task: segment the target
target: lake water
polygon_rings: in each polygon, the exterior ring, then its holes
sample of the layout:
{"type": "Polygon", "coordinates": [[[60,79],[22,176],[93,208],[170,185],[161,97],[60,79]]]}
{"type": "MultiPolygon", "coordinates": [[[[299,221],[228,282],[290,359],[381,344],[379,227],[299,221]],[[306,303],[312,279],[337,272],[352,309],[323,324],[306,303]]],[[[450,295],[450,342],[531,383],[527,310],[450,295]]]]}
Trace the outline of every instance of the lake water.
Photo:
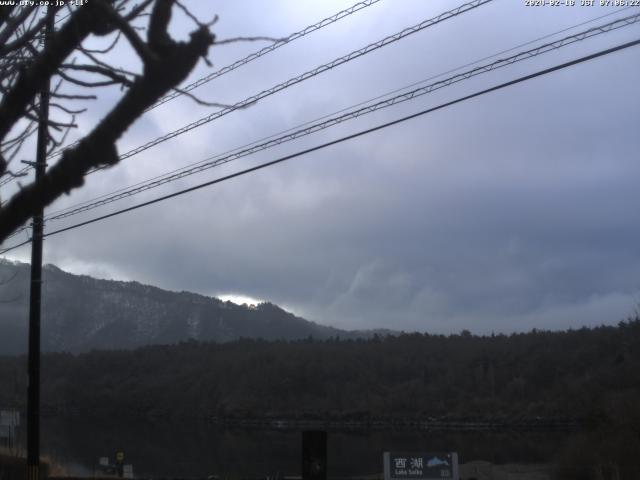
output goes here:
{"type": "MultiPolygon", "coordinates": [[[[57,474],[93,476],[100,457],[109,457],[112,463],[117,449],[125,451],[125,462],[133,465],[134,475],[142,477],[206,477],[210,475],[233,477],[262,477],[279,473],[285,475],[300,475],[301,455],[301,432],[231,429],[191,423],[125,422],[118,418],[108,422],[73,420],[59,420],[44,418],[42,422],[42,453],[60,468],[57,474]]],[[[477,460],[485,460],[496,464],[511,463],[551,463],[556,455],[570,439],[571,433],[490,433],[400,432],[388,430],[357,433],[328,432],[328,463],[330,476],[347,476],[378,473],[382,471],[382,452],[387,451],[420,451],[431,452],[458,451],[461,463],[477,460]]]]}

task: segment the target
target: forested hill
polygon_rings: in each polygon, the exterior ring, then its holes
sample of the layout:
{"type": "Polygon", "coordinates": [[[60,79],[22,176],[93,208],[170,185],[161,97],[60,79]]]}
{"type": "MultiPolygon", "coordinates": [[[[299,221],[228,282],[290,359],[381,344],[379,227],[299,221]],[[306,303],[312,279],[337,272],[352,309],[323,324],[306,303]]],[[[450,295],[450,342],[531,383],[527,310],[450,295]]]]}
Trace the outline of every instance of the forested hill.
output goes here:
{"type": "MultiPolygon", "coordinates": [[[[640,429],[640,320],[636,318],[612,327],[556,332],[537,331],[521,334],[477,337],[467,333],[449,336],[410,334],[366,340],[309,340],[296,342],[243,340],[223,344],[187,342],[178,345],[146,347],[132,351],[98,351],[82,354],[48,354],[43,357],[43,411],[58,415],[89,415],[107,418],[132,416],[222,418],[351,418],[356,419],[401,417],[517,420],[554,418],[599,421],[618,417],[640,429]]],[[[0,405],[24,406],[26,358],[22,356],[0,358],[0,394],[0,405]]]]}
{"type": "MultiPolygon", "coordinates": [[[[349,332],[316,324],[296,316],[270,303],[265,303],[255,306],[239,305],[214,298],[187,292],[173,292],[135,282],[111,281],[67,273],[52,265],[45,265],[43,272],[42,346],[44,351],[62,351],[81,352],[93,349],[127,349],[154,344],[170,344],[189,339],[223,342],[245,337],[272,339],[326,338],[337,335],[346,336],[370,335],[368,332],[349,332]]],[[[29,264],[0,260],[0,354],[26,353],[29,291],[29,264]]]]}

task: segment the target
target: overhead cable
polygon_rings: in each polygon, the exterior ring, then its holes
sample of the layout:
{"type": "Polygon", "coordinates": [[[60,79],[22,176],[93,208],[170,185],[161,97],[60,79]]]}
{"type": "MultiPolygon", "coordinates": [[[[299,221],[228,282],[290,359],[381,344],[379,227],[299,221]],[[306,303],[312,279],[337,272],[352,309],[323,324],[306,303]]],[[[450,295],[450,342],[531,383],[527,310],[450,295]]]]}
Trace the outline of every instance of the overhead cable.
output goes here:
{"type": "MultiPolygon", "coordinates": [[[[153,105],[147,108],[145,112],[149,111],[173,99],[199,87],[211,81],[267,54],[283,46],[334,23],[378,2],[382,0],[365,0],[357,3],[348,8],[334,14],[287,36],[240,59],[205,76],[186,86],[172,92],[164,96],[153,105]]],[[[69,145],[53,152],[48,157],[53,158],[60,155],[66,149],[71,148],[80,142],[76,141],[69,145]]],[[[27,173],[31,167],[26,167],[16,173],[16,176],[21,176],[27,173]]],[[[0,180],[0,186],[10,182],[14,179],[10,176],[0,180]]],[[[67,18],[70,14],[56,21],[56,23],[67,18]]]]}
{"type": "MultiPolygon", "coordinates": [[[[351,61],[361,57],[413,34],[486,4],[494,0],[474,0],[407,28],[368,45],[301,74],[251,96],[243,100],[203,117],[198,120],[159,137],[120,155],[121,160],[131,157],[161,143],[176,137],[239,109],[245,108],[269,96],[351,61]]],[[[96,168],[88,173],[95,172],[101,168],[96,168]]]]}
{"type": "Polygon", "coordinates": [[[312,123],[290,133],[272,138],[264,142],[252,144],[245,148],[236,149],[231,152],[210,157],[193,165],[116,192],[99,197],[91,201],[50,214],[46,219],[47,221],[63,219],[157,187],[252,154],[273,147],[385,108],[411,100],[479,75],[562,48],[566,46],[640,21],[640,13],[620,19],[563,38],[469,70],[378,102],[361,107],[316,123],[312,123]]]}
{"type": "MultiPolygon", "coordinates": [[[[619,45],[551,67],[532,73],[456,99],[389,122],[306,149],[289,155],[206,182],[148,201],[104,215],[97,217],[46,233],[43,237],[48,237],[94,223],[176,197],[250,173],[338,144],[402,123],[468,100],[563,69],[632,47],[640,44],[640,39],[619,45]]],[[[0,255],[32,242],[29,240],[0,251],[0,255]]]]}
{"type": "Polygon", "coordinates": [[[191,168],[191,167],[202,164],[229,154],[277,137],[336,115],[379,100],[433,80],[493,58],[500,56],[518,49],[555,36],[559,34],[619,13],[633,7],[626,7],[562,29],[528,41],[507,49],[457,67],[385,93],[372,98],[308,121],[280,132],[266,136],[243,145],[188,165],[116,190],[50,213],[50,217],[102,199],[134,188],[191,168]]]}
{"type": "Polygon", "coordinates": [[[380,1],[381,0],[366,0],[357,3],[352,6],[303,29],[293,33],[286,37],[278,40],[272,44],[264,47],[242,58],[203,77],[188,85],[166,95],[159,100],[152,106],[146,109],[147,112],[175,98],[193,90],[213,80],[269,53],[277,49],[324,27],[334,23],[380,1]]]}

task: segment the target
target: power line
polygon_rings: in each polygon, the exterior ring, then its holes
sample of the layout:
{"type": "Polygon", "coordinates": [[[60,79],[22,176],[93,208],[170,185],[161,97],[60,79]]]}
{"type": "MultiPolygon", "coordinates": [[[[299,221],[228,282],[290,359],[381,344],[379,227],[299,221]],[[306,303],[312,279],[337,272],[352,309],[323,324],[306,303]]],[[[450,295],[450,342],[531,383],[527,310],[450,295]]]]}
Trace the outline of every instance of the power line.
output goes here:
{"type": "Polygon", "coordinates": [[[23,176],[29,172],[32,168],[33,167],[27,166],[25,167],[24,167],[13,175],[6,175],[4,179],[0,180],[0,187],[1,187],[9,183],[18,177],[23,176]]]}
{"type": "MultiPolygon", "coordinates": [[[[627,8],[606,14],[524,43],[484,58],[447,71],[347,108],[263,138],[228,151],[209,157],[194,164],[190,167],[185,167],[115,191],[52,213],[44,220],[56,220],[87,211],[162,185],[251,154],[301,137],[368,113],[409,100],[479,74],[487,72],[573,43],[635,23],[639,20],[639,15],[630,15],[541,46],[472,70],[431,85],[417,89],[339,117],[329,118],[333,115],[376,100],[449,73],[514,50],[518,48],[615,14],[631,8],[627,8]],[[310,124],[329,117],[328,122],[310,124]],[[276,138],[279,135],[293,131],[292,134],[276,138]],[[311,127],[296,131],[295,130],[308,125],[311,127]],[[261,140],[273,140],[260,144],[261,140]]],[[[10,238],[26,230],[29,226],[23,226],[6,239],[10,238]]]]}
{"type": "MultiPolygon", "coordinates": [[[[474,0],[442,13],[430,19],[425,20],[413,26],[405,28],[401,31],[347,54],[274,86],[249,97],[232,105],[217,111],[198,120],[157,138],[120,155],[121,160],[131,157],[141,152],[210,122],[239,109],[245,108],[271,95],[323,73],[402,39],[408,36],[483,5],[494,0],[474,0]]],[[[102,168],[95,168],[87,173],[92,173],[102,168]]]]}
{"type": "MultiPolygon", "coordinates": [[[[404,29],[394,34],[347,54],[274,86],[234,104],[217,111],[198,120],[126,152],[119,156],[120,160],[124,160],[165,141],[169,140],[239,109],[245,108],[271,95],[339,66],[420,31],[483,5],[494,0],[474,0],[442,13],[435,17],[423,21],[413,26],[404,29]]],[[[89,171],[87,175],[103,169],[105,167],[98,167],[89,171]]],[[[62,150],[51,155],[60,154],[62,150]]]]}
{"type": "MultiPolygon", "coordinates": [[[[249,55],[205,76],[186,86],[172,92],[159,99],[156,103],[145,110],[145,113],[173,99],[199,87],[213,80],[269,53],[277,49],[322,28],[336,22],[380,1],[381,0],[365,0],[320,21],[292,34],[250,54],[249,55]]],[[[52,157],[60,155],[64,150],[72,147],[80,142],[75,142],[51,154],[52,157]]]]}
{"type": "Polygon", "coordinates": [[[468,63],[416,82],[412,83],[342,109],[341,109],[279,132],[262,138],[191,164],[125,187],[113,191],[56,211],[52,212],[50,216],[73,209],[133,188],[187,169],[193,166],[199,165],[214,159],[276,137],[338,114],[389,96],[443,76],[477,64],[483,61],[488,60],[513,51],[517,49],[557,35],[576,28],[619,13],[634,7],[629,6],[613,12],[595,17],[591,19],[534,39],[528,41],[507,49],[468,63]]]}
{"type": "MultiPolygon", "coordinates": [[[[271,88],[263,91],[236,104],[213,113],[179,129],[120,155],[120,160],[126,159],[151,147],[212,121],[238,109],[244,108],[264,98],[340,65],[346,63],[422,30],[476,8],[494,0],[473,0],[429,19],[423,21],[411,27],[406,28],[396,33],[336,59],[290,79],[271,88]]],[[[87,174],[93,173],[102,169],[102,167],[90,170],[87,174]]],[[[11,181],[8,177],[0,186],[11,181]]],[[[62,151],[52,153],[53,157],[62,151]]],[[[25,173],[23,168],[19,173],[25,173]]]]}
{"type": "MultiPolygon", "coordinates": [[[[608,13],[574,25],[555,32],[529,41],[475,61],[455,68],[442,73],[414,83],[368,100],[312,120],[278,133],[271,135],[220,154],[216,156],[224,155],[254,144],[259,142],[293,130],[300,127],[345,111],[352,108],[365,104],[425,82],[476,64],[480,62],[514,50],[521,47],[529,45],[538,41],[546,39],[564,32],[593,22],[606,17],[617,14],[633,7],[627,7],[616,11],[608,13]]],[[[95,200],[108,196],[151,181],[181,170],[181,168],[133,185],[115,191],[78,204],[82,205],[86,203],[91,203],[95,200]]],[[[199,164],[210,160],[216,157],[209,157],[197,163],[199,164]]],[[[75,207],[69,207],[61,210],[64,211],[75,207]]],[[[96,170],[94,170],[88,173],[92,173],[96,170]]]]}
{"type": "Polygon", "coordinates": [[[180,169],[136,185],[107,194],[90,201],[52,213],[47,217],[47,221],[62,219],[77,214],[93,209],[165,184],[249,155],[325,129],[348,120],[354,119],[381,109],[402,103],[484,73],[508,66],[520,61],[532,58],[583,40],[627,26],[640,21],[640,13],[610,22],[519,53],[430,84],[363,107],[310,125],[281,136],[266,137],[268,140],[262,143],[255,142],[223,154],[212,156],[191,166],[180,169]]]}
{"type": "MultiPolygon", "coordinates": [[[[477,97],[557,71],[635,46],[640,45],[640,39],[619,45],[551,67],[494,86],[421,111],[416,113],[357,132],[289,155],[206,182],[142,203],[50,232],[46,233],[45,237],[51,236],[94,223],[125,213],[188,193],[210,186],[271,166],[347,141],[381,130],[477,97]]],[[[29,240],[0,251],[0,255],[27,244],[31,241],[29,240]]]]}
{"type": "MultiPolygon", "coordinates": [[[[336,13],[285,37],[230,64],[209,74],[182,88],[164,96],[153,105],[144,111],[147,112],[175,98],[199,87],[211,81],[267,54],[277,49],[309,34],[332,24],[380,1],[381,0],[365,0],[355,4],[348,8],[336,13]]],[[[54,158],[62,153],[66,149],[70,148],[80,142],[75,142],[65,147],[50,154],[48,158],[54,158]]],[[[32,167],[25,167],[15,174],[19,176],[26,174],[32,167]]],[[[0,181],[0,187],[12,181],[13,177],[8,177],[0,181]]],[[[57,20],[56,23],[64,20],[71,15],[70,13],[65,16],[57,20]]]]}
{"type": "Polygon", "coordinates": [[[147,111],[151,110],[185,93],[195,89],[213,80],[269,53],[285,45],[305,36],[326,26],[334,23],[359,11],[376,3],[381,0],[365,0],[322,20],[299,31],[295,32],[284,38],[279,40],[274,43],[252,53],[247,56],[201,78],[177,91],[167,94],[146,110],[147,111]]]}
{"type": "MultiPolygon", "coordinates": [[[[573,43],[635,23],[640,20],[640,13],[613,21],[560,39],[494,62],[459,74],[449,78],[396,96],[379,102],[318,123],[308,122],[300,126],[309,126],[279,137],[273,135],[265,138],[266,142],[259,144],[260,140],[224,153],[210,157],[197,163],[131,186],[53,213],[46,218],[47,221],[61,219],[93,209],[185,177],[220,165],[310,134],[343,122],[424,95],[433,91],[490,71],[564,47],[573,43]]],[[[16,235],[29,228],[25,226],[6,238],[16,235]]],[[[485,58],[490,58],[518,48],[513,48],[485,58]]],[[[440,74],[418,83],[444,75],[440,74]]],[[[298,127],[294,127],[282,133],[291,131],[298,127]]],[[[551,34],[541,38],[546,38],[555,34],[551,34]]],[[[522,45],[534,43],[535,40],[522,45]]],[[[368,104],[371,100],[361,104],[368,104]]]]}

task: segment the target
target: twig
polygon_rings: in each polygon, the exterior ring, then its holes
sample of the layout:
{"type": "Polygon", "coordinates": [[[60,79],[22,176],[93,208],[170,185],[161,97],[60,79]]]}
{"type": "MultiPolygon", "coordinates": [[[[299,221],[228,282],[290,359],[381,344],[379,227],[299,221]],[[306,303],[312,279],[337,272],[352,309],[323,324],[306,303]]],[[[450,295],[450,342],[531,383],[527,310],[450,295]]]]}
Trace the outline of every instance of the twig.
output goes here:
{"type": "MultiPolygon", "coordinates": [[[[129,86],[132,84],[132,81],[124,75],[117,72],[113,68],[109,68],[98,65],[90,65],[62,64],[61,69],[66,69],[70,70],[83,71],[90,73],[98,74],[112,79],[112,81],[129,86]]],[[[128,72],[126,73],[135,76],[133,73],[128,72]]]]}
{"type": "MultiPolygon", "coordinates": [[[[56,74],[63,78],[67,81],[73,84],[84,87],[91,88],[109,86],[124,83],[116,80],[94,81],[86,81],[77,79],[67,74],[64,71],[60,70],[56,74]]],[[[130,86],[131,82],[127,81],[130,86]]]]}
{"type": "Polygon", "coordinates": [[[174,87],[173,90],[185,95],[190,98],[197,103],[204,106],[212,107],[225,108],[229,108],[233,107],[233,105],[214,102],[210,102],[203,100],[199,98],[187,91],[181,89],[177,87],[174,87]]]}
{"type": "Polygon", "coordinates": [[[84,47],[80,46],[79,50],[86,53],[86,52],[98,54],[105,54],[111,51],[117,44],[122,35],[122,31],[118,30],[115,38],[111,44],[109,46],[102,50],[96,49],[88,49],[84,47]]]}
{"type": "Polygon", "coordinates": [[[208,28],[214,25],[219,19],[218,15],[214,15],[213,19],[209,22],[204,23],[202,22],[190,12],[190,10],[186,7],[178,0],[176,0],[176,4],[195,24],[200,27],[204,27],[208,28]]]}
{"type": "Polygon", "coordinates": [[[69,114],[79,114],[83,113],[87,111],[87,108],[86,108],[75,110],[70,109],[58,103],[52,102],[51,101],[50,106],[50,107],[55,108],[57,108],[69,114]]]}
{"type": "Polygon", "coordinates": [[[116,12],[112,6],[103,2],[96,3],[106,16],[125,36],[136,52],[145,63],[156,62],[158,59],[153,51],[140,37],[128,22],[116,12]]]}
{"type": "Polygon", "coordinates": [[[56,93],[52,93],[51,96],[52,97],[71,100],[96,100],[98,96],[94,95],[81,95],[73,94],[75,95],[56,93]]]}

